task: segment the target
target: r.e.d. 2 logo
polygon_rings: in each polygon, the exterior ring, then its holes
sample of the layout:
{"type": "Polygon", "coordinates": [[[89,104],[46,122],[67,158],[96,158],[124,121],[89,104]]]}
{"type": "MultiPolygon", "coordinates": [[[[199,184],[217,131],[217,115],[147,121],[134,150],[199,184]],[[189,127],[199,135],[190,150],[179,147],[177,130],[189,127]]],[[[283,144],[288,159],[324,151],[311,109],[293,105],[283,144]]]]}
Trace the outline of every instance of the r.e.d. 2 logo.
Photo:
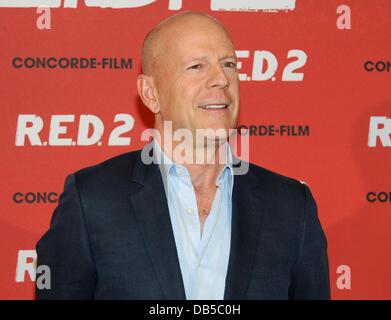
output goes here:
{"type": "MultiPolygon", "coordinates": [[[[42,131],[44,127],[44,122],[42,118],[34,114],[22,114],[18,116],[15,143],[16,146],[24,146],[28,144],[32,146],[83,146],[102,145],[103,136],[105,127],[103,122],[97,115],[80,115],[78,122],[75,124],[75,115],[71,114],[65,115],[51,115],[49,133],[47,139],[43,139],[42,135],[42,131]],[[73,124],[77,126],[77,137],[73,139],[69,137],[61,137],[61,135],[66,135],[68,127],[73,124]]],[[[113,129],[110,133],[107,141],[107,145],[112,146],[129,146],[132,138],[123,135],[131,131],[134,125],[134,118],[129,114],[116,114],[114,118],[114,123],[118,123],[118,126],[113,129]]]]}
{"type": "Polygon", "coordinates": [[[369,128],[368,143],[368,147],[377,147],[378,140],[383,147],[391,147],[391,118],[383,116],[371,116],[370,119],[369,128]]]}
{"type": "MultiPolygon", "coordinates": [[[[252,71],[250,75],[246,73],[239,73],[239,79],[242,81],[276,81],[276,74],[279,64],[277,57],[272,52],[265,50],[255,50],[253,55],[252,66],[252,71]]],[[[307,60],[307,55],[303,50],[293,49],[288,51],[286,60],[291,59],[291,60],[285,64],[282,70],[281,81],[303,81],[305,73],[296,71],[305,65],[307,60]]],[[[238,60],[237,69],[242,69],[242,59],[250,58],[250,51],[246,50],[237,50],[236,53],[238,60]]]]}

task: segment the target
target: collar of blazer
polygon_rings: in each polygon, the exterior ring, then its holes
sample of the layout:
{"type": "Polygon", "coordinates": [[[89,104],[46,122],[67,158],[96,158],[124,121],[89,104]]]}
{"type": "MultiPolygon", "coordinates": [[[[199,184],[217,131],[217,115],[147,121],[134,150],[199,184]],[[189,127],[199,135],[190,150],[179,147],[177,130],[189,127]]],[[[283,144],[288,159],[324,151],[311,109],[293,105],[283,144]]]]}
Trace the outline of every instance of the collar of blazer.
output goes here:
{"type": "MultiPolygon", "coordinates": [[[[144,164],[141,158],[141,150],[131,166],[130,178],[132,185],[130,198],[134,213],[144,238],[146,248],[150,257],[163,292],[168,300],[186,299],[173,231],[171,225],[168,206],[162,179],[158,165],[154,163],[144,164]]],[[[232,199],[231,249],[226,280],[224,299],[228,300],[237,299],[244,299],[251,276],[261,227],[265,211],[264,201],[260,198],[262,194],[261,185],[261,180],[251,171],[251,164],[247,173],[243,175],[235,175],[232,199]]],[[[234,169],[241,165],[241,160],[234,158],[234,169]]],[[[154,152],[152,148],[147,152],[154,152]]]]}

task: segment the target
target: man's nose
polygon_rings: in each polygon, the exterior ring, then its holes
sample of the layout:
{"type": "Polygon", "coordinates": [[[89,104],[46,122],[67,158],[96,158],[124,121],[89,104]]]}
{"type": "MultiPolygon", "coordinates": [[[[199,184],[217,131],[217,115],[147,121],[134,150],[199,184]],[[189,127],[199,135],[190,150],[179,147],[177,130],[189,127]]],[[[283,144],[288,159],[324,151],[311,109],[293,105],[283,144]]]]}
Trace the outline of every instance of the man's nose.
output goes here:
{"type": "Polygon", "coordinates": [[[209,88],[215,87],[223,89],[229,86],[229,80],[227,76],[224,71],[223,67],[220,65],[216,65],[218,66],[213,66],[210,68],[208,77],[207,86],[209,88]]]}

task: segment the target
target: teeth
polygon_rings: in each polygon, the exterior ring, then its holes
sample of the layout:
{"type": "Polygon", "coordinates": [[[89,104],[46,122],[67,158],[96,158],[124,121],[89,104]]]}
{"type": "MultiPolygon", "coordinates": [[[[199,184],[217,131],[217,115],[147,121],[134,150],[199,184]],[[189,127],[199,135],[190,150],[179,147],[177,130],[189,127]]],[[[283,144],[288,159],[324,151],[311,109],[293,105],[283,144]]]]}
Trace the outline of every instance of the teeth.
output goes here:
{"type": "Polygon", "coordinates": [[[210,105],[203,106],[200,108],[207,109],[223,109],[227,107],[227,105],[223,104],[214,104],[210,105]]]}

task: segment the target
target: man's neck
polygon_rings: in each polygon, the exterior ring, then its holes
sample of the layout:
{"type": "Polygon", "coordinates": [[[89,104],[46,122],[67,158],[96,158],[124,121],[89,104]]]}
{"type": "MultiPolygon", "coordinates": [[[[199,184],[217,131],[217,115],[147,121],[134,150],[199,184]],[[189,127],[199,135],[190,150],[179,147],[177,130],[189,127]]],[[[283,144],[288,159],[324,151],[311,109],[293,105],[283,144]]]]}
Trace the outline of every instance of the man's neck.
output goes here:
{"type": "Polygon", "coordinates": [[[206,150],[208,149],[203,146],[192,146],[192,151],[193,157],[188,157],[184,162],[182,158],[178,158],[177,152],[174,152],[175,148],[180,144],[179,142],[171,141],[171,150],[166,150],[164,143],[157,141],[160,147],[171,160],[175,163],[179,163],[186,167],[189,173],[195,191],[204,189],[207,190],[216,186],[216,180],[219,175],[227,163],[227,144],[223,145],[218,145],[213,149],[206,150]],[[202,156],[197,158],[197,154],[202,156]]]}
{"type": "Polygon", "coordinates": [[[184,164],[188,171],[193,185],[196,191],[201,190],[207,190],[216,186],[216,180],[225,165],[223,164],[205,164],[201,165],[193,164],[184,164]]]}

